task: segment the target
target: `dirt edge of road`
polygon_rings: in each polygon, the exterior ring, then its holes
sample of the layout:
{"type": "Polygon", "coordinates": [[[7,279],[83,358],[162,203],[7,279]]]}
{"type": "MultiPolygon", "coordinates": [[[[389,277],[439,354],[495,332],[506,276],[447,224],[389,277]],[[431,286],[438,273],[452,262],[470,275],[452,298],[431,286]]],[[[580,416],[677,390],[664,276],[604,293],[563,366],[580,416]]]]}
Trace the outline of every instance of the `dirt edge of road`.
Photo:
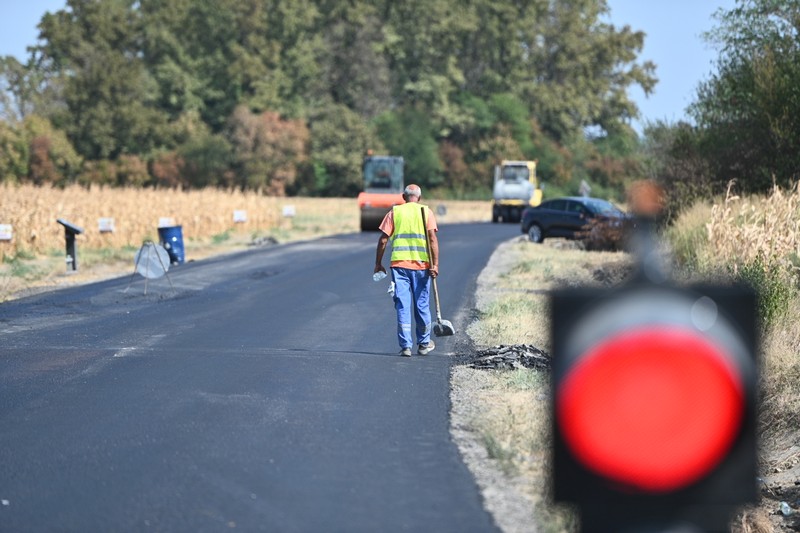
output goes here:
{"type": "MultiPolygon", "coordinates": [[[[530,481],[520,476],[511,476],[501,470],[497,461],[490,457],[485,444],[473,425],[481,410],[480,402],[475,401],[481,390],[490,386],[485,372],[467,368],[462,360],[454,360],[451,371],[450,390],[450,429],[452,438],[459,450],[465,463],[475,479],[484,501],[484,506],[503,533],[529,533],[537,531],[536,504],[522,487],[530,481]]],[[[499,245],[479,276],[474,298],[476,307],[481,309],[492,297],[492,281],[512,267],[506,249],[515,240],[499,245]]],[[[476,351],[469,337],[468,344],[460,353],[470,353],[476,351]]]]}
{"type": "MultiPolygon", "coordinates": [[[[485,377],[487,370],[476,370],[464,366],[477,351],[470,338],[454,360],[451,372],[451,435],[480,489],[487,510],[504,533],[522,533],[563,530],[561,526],[548,521],[550,510],[546,502],[530,498],[532,484],[541,489],[537,492],[546,493],[547,475],[533,478],[503,472],[500,460],[489,457],[485,443],[473,424],[485,407],[475,398],[487,398],[486,389],[492,386],[491,380],[485,377]]],[[[761,500],[755,505],[744,508],[730,526],[733,533],[780,533],[800,530],[800,435],[793,433],[768,442],[761,442],[761,476],[758,480],[761,500]]],[[[505,247],[512,246],[510,241],[499,246],[479,277],[475,297],[476,307],[480,309],[485,302],[492,299],[494,291],[492,281],[507,273],[512,266],[505,247]]],[[[610,282],[618,281],[619,272],[605,270],[600,272],[611,276],[610,282]]],[[[502,396],[495,396],[493,400],[502,402],[502,396]]],[[[478,312],[473,312],[473,320],[477,320],[478,312]]],[[[610,280],[598,280],[595,272],[595,281],[606,282],[610,280]]]]}

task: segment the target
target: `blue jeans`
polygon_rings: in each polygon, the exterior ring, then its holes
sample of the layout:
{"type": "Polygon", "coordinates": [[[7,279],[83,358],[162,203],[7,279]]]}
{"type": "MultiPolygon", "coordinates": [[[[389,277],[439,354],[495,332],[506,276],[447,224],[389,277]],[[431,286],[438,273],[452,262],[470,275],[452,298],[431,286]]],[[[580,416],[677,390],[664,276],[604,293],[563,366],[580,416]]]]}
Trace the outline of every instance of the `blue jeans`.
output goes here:
{"type": "Polygon", "coordinates": [[[398,340],[401,348],[411,348],[415,342],[412,336],[411,320],[412,308],[416,325],[416,332],[417,344],[427,344],[430,340],[432,326],[429,302],[430,274],[428,270],[415,270],[403,268],[391,267],[392,277],[395,284],[394,302],[397,315],[397,324],[398,340]]]}

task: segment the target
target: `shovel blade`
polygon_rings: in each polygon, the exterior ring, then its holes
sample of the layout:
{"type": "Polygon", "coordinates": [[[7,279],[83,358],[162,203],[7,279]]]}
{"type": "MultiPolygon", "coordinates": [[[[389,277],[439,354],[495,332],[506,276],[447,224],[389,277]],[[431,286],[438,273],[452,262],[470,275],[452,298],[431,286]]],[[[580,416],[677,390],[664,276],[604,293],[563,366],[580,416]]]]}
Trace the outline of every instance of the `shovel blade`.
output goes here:
{"type": "Polygon", "coordinates": [[[440,337],[447,336],[451,336],[455,334],[455,330],[451,322],[446,320],[438,320],[434,325],[433,331],[435,336],[440,337]]]}

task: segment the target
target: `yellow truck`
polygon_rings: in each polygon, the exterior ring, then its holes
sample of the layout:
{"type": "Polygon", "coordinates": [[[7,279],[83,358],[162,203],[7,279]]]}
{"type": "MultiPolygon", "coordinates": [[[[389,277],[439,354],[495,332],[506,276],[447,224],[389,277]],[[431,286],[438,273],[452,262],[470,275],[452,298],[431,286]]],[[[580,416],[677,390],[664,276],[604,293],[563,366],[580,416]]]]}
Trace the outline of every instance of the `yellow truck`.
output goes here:
{"type": "Polygon", "coordinates": [[[542,200],[542,190],[536,174],[537,161],[521,161],[503,160],[500,165],[495,166],[494,171],[493,201],[492,212],[492,222],[520,222],[523,210],[528,206],[538,206],[542,200]]]}

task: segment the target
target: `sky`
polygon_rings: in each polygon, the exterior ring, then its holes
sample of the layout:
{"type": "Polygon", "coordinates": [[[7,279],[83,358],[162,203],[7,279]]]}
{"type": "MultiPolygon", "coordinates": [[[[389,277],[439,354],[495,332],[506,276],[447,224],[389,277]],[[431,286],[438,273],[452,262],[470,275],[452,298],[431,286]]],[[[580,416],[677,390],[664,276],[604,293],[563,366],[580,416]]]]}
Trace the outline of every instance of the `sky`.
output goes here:
{"type": "Polygon", "coordinates": [[[609,21],[616,26],[630,25],[632,29],[646,32],[643,50],[639,57],[641,61],[649,60],[656,64],[656,77],[660,80],[648,98],[639,88],[632,88],[629,92],[630,97],[636,102],[642,115],[639,121],[633,123],[638,132],[647,121],[663,120],[672,123],[681,120],[688,120],[685,111],[696,95],[697,86],[714,72],[714,64],[718,57],[718,52],[702,39],[702,34],[716,27],[718,22],[711,16],[720,9],[727,11],[735,8],[736,0],[607,0],[611,12],[609,21]]]}
{"type": "MultiPolygon", "coordinates": [[[[632,124],[639,133],[647,121],[664,120],[671,123],[687,118],[685,110],[694,98],[698,84],[709,77],[718,53],[701,38],[701,34],[712,29],[716,25],[712,15],[721,8],[727,10],[734,8],[735,0],[607,0],[611,12],[608,21],[619,27],[626,25],[646,33],[645,44],[639,59],[654,61],[659,82],[648,98],[637,88],[630,89],[629,94],[641,110],[641,119],[632,124]]],[[[54,12],[66,7],[66,0],[0,0],[0,56],[12,55],[23,61],[27,56],[26,47],[36,44],[38,33],[36,26],[45,12],[54,12]]]]}

